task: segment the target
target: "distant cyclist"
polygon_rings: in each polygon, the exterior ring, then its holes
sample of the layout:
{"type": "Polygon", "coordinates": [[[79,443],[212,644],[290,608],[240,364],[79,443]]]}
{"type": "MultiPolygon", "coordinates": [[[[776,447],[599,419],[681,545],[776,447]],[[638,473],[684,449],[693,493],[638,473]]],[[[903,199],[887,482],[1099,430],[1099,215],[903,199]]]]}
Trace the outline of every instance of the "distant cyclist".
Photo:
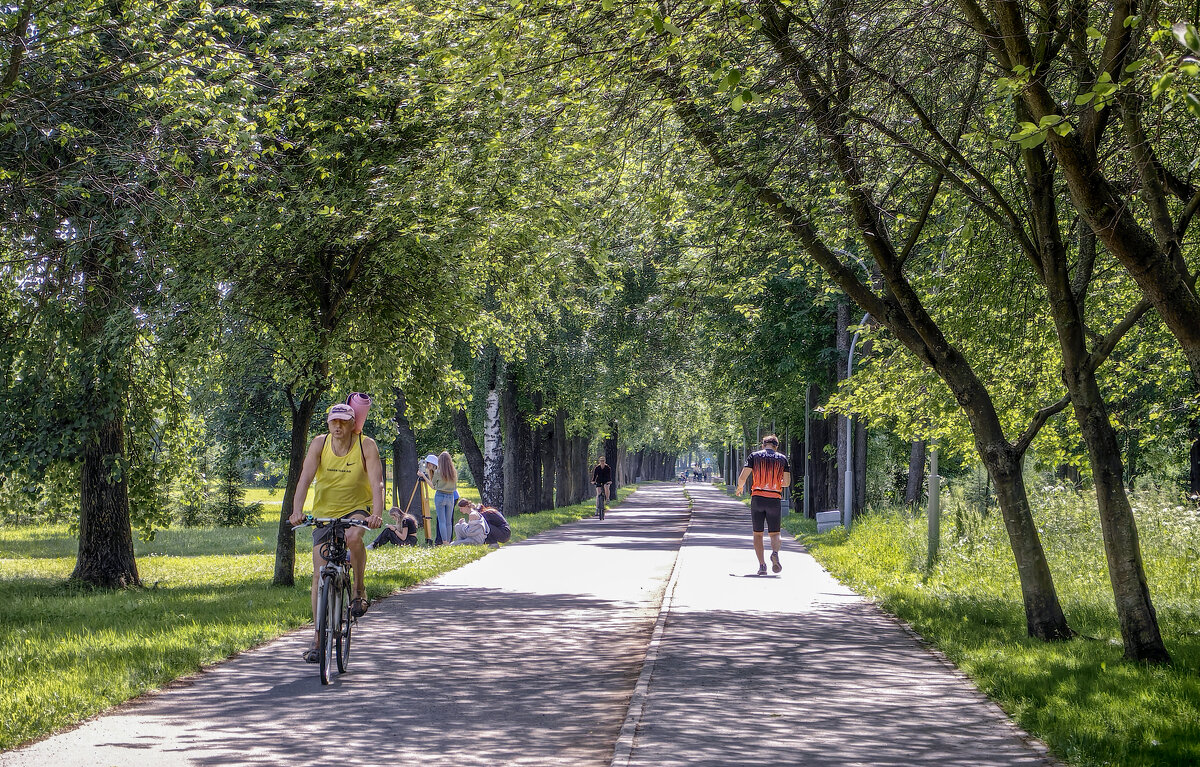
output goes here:
{"type": "Polygon", "coordinates": [[[777,452],[778,440],[773,434],[762,439],[763,449],[750,454],[747,458],[746,464],[737,478],[736,494],[741,496],[747,479],[752,478],[751,495],[751,511],[754,547],[759,563],[758,575],[767,575],[767,570],[764,555],[763,533],[765,528],[770,535],[772,552],[771,559],[773,572],[778,573],[783,569],[779,559],[781,547],[781,500],[783,487],[790,485],[791,479],[789,462],[784,454],[777,452]]]}
{"type": "MultiPolygon", "coordinates": [[[[360,517],[366,519],[369,527],[375,530],[382,525],[383,494],[382,473],[378,447],[374,440],[361,434],[356,425],[355,411],[348,404],[335,404],[327,412],[328,435],[318,435],[309,446],[297,487],[290,521],[293,525],[300,524],[305,516],[303,507],[309,487],[315,480],[315,492],[312,515],[318,518],[360,517]]],[[[354,596],[350,608],[355,617],[363,616],[368,606],[364,582],[366,553],[363,541],[364,528],[352,526],[344,532],[354,573],[354,596]]],[[[313,531],[313,576],[311,593],[314,622],[316,617],[319,571],[326,563],[320,552],[320,542],[333,531],[330,527],[318,527],[313,531]]],[[[314,647],[303,655],[305,660],[316,663],[319,659],[314,638],[314,647]]]]}
{"type": "Polygon", "coordinates": [[[601,454],[598,459],[597,465],[593,468],[591,480],[596,489],[597,497],[603,493],[603,498],[607,499],[611,497],[610,491],[612,480],[612,472],[611,467],[607,464],[605,455],[601,454]]]}

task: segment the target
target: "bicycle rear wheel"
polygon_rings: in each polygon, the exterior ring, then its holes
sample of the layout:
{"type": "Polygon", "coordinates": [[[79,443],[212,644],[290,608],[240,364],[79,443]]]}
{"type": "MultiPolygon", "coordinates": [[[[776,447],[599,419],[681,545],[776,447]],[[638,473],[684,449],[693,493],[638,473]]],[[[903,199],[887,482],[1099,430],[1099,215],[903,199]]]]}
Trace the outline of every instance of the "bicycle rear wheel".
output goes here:
{"type": "Polygon", "coordinates": [[[337,627],[338,613],[336,603],[340,600],[333,575],[327,575],[322,578],[318,602],[318,610],[319,662],[321,683],[325,685],[329,684],[332,672],[335,637],[337,627]]]}
{"type": "Polygon", "coordinates": [[[347,577],[346,581],[339,590],[339,599],[340,607],[338,615],[339,629],[337,640],[337,666],[340,673],[345,673],[348,665],[351,642],[351,634],[353,618],[351,611],[351,577],[347,577]]]}
{"type": "Polygon", "coordinates": [[[596,497],[597,502],[596,515],[599,520],[604,520],[605,509],[604,496],[603,490],[599,490],[596,497]]]}

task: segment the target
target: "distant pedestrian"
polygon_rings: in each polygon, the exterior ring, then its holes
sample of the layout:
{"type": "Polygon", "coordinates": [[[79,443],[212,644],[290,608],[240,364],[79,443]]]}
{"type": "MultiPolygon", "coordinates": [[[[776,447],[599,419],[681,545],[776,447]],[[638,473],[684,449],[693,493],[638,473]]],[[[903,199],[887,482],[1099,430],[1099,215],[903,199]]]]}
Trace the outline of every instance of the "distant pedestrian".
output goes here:
{"type": "Polygon", "coordinates": [[[763,449],[750,454],[737,479],[735,494],[741,495],[747,479],[752,479],[751,492],[751,511],[754,547],[759,563],[758,575],[767,575],[767,570],[764,555],[763,528],[770,534],[772,551],[771,558],[773,573],[781,572],[782,568],[779,558],[781,546],[781,500],[783,487],[790,485],[791,479],[789,462],[784,454],[777,452],[778,440],[773,434],[762,439],[763,449]]]}

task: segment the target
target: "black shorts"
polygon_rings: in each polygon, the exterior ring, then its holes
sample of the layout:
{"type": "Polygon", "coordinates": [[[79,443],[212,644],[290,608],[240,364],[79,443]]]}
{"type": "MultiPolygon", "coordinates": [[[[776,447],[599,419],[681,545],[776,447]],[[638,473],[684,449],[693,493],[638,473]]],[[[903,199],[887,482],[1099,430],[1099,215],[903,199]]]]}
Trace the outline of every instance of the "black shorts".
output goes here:
{"type": "Polygon", "coordinates": [[[762,496],[752,496],[750,503],[753,532],[763,532],[765,527],[768,533],[779,533],[781,528],[781,499],[762,496]]]}
{"type": "MultiPolygon", "coordinates": [[[[321,542],[327,537],[332,534],[334,529],[332,525],[327,525],[313,528],[313,541],[314,547],[321,542]]],[[[364,510],[356,510],[345,515],[341,518],[346,519],[355,518],[365,520],[369,518],[369,513],[364,510]]]]}

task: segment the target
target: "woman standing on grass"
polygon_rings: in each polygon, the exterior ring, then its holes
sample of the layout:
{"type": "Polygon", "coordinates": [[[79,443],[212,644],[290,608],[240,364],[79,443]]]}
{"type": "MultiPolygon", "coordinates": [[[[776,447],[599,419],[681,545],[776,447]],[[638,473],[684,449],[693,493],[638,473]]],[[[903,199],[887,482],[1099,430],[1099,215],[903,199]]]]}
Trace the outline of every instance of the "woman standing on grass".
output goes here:
{"type": "Polygon", "coordinates": [[[443,451],[437,459],[436,468],[431,477],[433,487],[435,491],[434,498],[434,505],[438,523],[437,528],[437,544],[451,543],[453,519],[453,507],[457,484],[457,474],[452,457],[448,451],[443,451]]]}

